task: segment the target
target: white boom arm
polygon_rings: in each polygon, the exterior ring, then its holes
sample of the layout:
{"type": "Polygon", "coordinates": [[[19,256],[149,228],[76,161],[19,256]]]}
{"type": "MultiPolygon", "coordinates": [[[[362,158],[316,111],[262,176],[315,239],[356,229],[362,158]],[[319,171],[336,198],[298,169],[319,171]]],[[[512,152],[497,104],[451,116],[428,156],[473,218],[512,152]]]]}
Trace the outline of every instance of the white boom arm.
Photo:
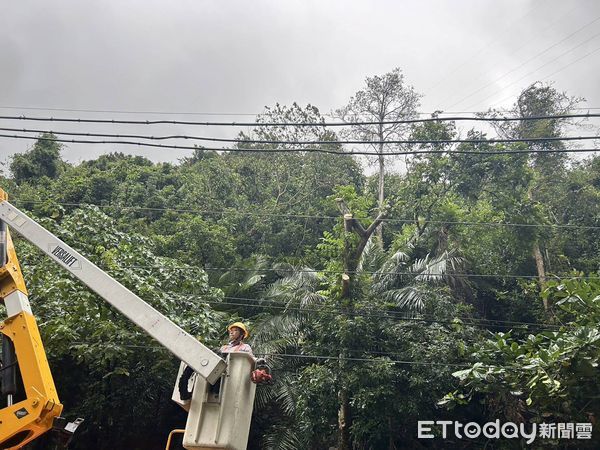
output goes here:
{"type": "Polygon", "coordinates": [[[185,362],[212,385],[226,369],[226,363],[217,355],[121,284],[25,214],[6,201],[0,201],[0,218],[21,235],[44,252],[117,309],[155,339],[176,356],[185,362]]]}

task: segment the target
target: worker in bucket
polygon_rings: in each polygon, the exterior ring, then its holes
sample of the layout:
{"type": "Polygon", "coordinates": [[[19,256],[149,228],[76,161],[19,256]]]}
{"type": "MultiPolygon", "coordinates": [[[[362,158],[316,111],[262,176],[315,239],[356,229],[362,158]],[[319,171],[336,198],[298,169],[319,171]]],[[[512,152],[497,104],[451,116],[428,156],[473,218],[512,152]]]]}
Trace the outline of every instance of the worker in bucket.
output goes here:
{"type": "MultiPolygon", "coordinates": [[[[219,352],[223,354],[234,352],[245,352],[250,354],[255,360],[255,367],[250,376],[250,381],[256,384],[270,384],[272,381],[271,370],[263,358],[257,359],[254,357],[251,346],[243,341],[250,335],[248,329],[242,322],[234,322],[227,327],[229,338],[229,342],[220,348],[219,352]]],[[[191,399],[192,393],[189,389],[189,380],[193,373],[191,367],[187,366],[184,370],[178,384],[181,399],[185,401],[191,399]]],[[[220,390],[220,381],[209,387],[210,394],[218,394],[220,390]]]]}
{"type": "MultiPolygon", "coordinates": [[[[235,322],[228,326],[229,338],[230,339],[229,343],[221,347],[220,351],[223,353],[236,352],[247,352],[254,357],[253,353],[250,345],[243,342],[250,335],[247,328],[242,322],[235,322]]],[[[250,380],[256,384],[272,384],[272,378],[271,371],[264,358],[255,359],[255,367],[251,374],[250,380]]]]}
{"type": "MultiPolygon", "coordinates": [[[[238,352],[246,352],[254,357],[251,346],[243,341],[249,337],[249,332],[244,323],[236,322],[229,325],[227,329],[229,334],[229,343],[220,348],[221,353],[238,352]]],[[[272,380],[271,371],[264,358],[255,359],[255,368],[251,374],[251,381],[256,384],[270,384],[272,380]]]]}
{"type": "Polygon", "coordinates": [[[250,345],[243,341],[249,337],[249,332],[246,326],[241,322],[237,322],[230,324],[227,328],[229,335],[229,340],[228,344],[223,345],[220,349],[220,353],[241,352],[246,352],[253,356],[254,356],[250,345]]]}
{"type": "MultiPolygon", "coordinates": [[[[241,322],[236,322],[229,325],[227,328],[229,335],[229,343],[220,348],[221,353],[240,352],[246,352],[254,357],[251,346],[243,341],[249,337],[248,328],[241,322]]],[[[256,384],[270,384],[272,381],[271,371],[264,358],[255,359],[255,367],[251,374],[251,381],[256,384]]]]}

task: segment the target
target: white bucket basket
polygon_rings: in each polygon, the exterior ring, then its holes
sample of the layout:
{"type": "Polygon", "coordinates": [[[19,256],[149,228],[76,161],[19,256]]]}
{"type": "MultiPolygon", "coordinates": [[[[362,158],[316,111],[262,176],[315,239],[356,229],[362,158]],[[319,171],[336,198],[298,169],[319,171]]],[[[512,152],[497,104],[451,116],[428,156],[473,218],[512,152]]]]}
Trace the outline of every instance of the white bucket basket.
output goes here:
{"type": "Polygon", "coordinates": [[[193,392],[191,401],[182,401],[179,394],[178,383],[185,365],[181,365],[173,393],[172,399],[189,412],[182,445],[189,450],[212,450],[216,449],[245,450],[247,446],[256,387],[250,378],[255,362],[253,357],[245,352],[232,352],[227,355],[227,369],[220,383],[220,389],[213,387],[201,377],[194,375],[190,381],[190,387],[193,382],[193,392]]]}

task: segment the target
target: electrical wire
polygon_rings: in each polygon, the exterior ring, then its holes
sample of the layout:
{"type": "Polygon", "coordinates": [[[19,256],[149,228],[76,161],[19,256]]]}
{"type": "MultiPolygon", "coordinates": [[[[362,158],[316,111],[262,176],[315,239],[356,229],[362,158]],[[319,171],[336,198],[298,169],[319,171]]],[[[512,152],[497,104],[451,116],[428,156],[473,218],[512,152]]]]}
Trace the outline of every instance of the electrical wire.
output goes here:
{"type": "MultiPolygon", "coordinates": [[[[442,362],[422,361],[398,360],[388,359],[386,362],[394,364],[420,366],[443,367],[452,367],[469,369],[474,367],[472,366],[477,363],[479,368],[496,369],[496,368],[513,369],[521,371],[523,370],[523,366],[513,365],[485,364],[480,364],[475,362],[455,363],[442,362]]],[[[373,358],[367,358],[347,357],[320,355],[294,354],[284,353],[259,353],[259,355],[274,357],[294,358],[303,359],[330,360],[356,362],[373,363],[378,361],[373,358]]],[[[595,374],[590,376],[596,376],[595,374]]]]}
{"type": "MultiPolygon", "coordinates": [[[[553,22],[547,24],[547,26],[538,33],[542,34],[548,30],[553,29],[559,24],[562,24],[567,16],[580,7],[576,4],[573,8],[563,14],[561,14],[559,18],[553,22]]],[[[510,49],[512,54],[517,54],[521,50],[529,46],[532,42],[525,39],[522,44],[518,47],[514,49],[510,49]]],[[[452,91],[447,97],[438,103],[444,104],[453,97],[452,91]]],[[[470,84],[473,84],[473,81],[477,81],[481,79],[485,78],[483,74],[476,79],[477,80],[472,80],[470,84]]]]}
{"type": "MultiPolygon", "coordinates": [[[[457,325],[491,327],[533,327],[546,330],[557,330],[562,326],[535,322],[529,322],[498,319],[490,319],[462,316],[453,317],[452,320],[445,319],[438,319],[431,315],[417,314],[398,311],[389,310],[381,311],[371,311],[367,308],[363,307],[349,309],[338,306],[318,304],[307,306],[293,306],[284,301],[275,299],[234,296],[224,296],[222,300],[207,300],[192,293],[168,291],[159,290],[164,296],[183,296],[196,299],[209,305],[218,306],[226,305],[233,306],[240,306],[254,308],[289,310],[306,313],[315,312],[321,313],[326,312],[362,317],[390,319],[400,321],[447,324],[448,325],[457,325]]],[[[120,266],[121,269],[148,269],[161,266],[120,266]]],[[[24,269],[41,266],[38,264],[24,264],[24,269]]],[[[198,271],[203,269],[195,267],[187,267],[186,269],[198,271]]],[[[173,267],[169,269],[178,269],[173,267]]]]}
{"type": "MultiPolygon", "coordinates": [[[[264,356],[289,358],[296,357],[301,357],[310,358],[308,357],[342,360],[346,360],[350,357],[345,357],[321,355],[316,355],[280,353],[253,351],[256,356],[264,356]]],[[[345,349],[344,351],[351,354],[371,355],[375,358],[359,358],[364,362],[368,361],[377,362],[376,358],[390,356],[401,357],[405,355],[397,352],[390,352],[370,350],[359,350],[345,349]]],[[[160,350],[164,351],[168,350],[164,347],[159,345],[141,345],[116,343],[121,347],[127,348],[160,350]]],[[[98,345],[88,342],[74,341],[72,344],[76,346],[87,346],[98,345]]],[[[460,366],[472,365],[474,363],[439,363],[439,365],[460,366]]],[[[483,365],[479,367],[503,367],[507,368],[510,366],[488,365],[483,365]]],[[[422,365],[427,362],[417,361],[413,363],[417,365],[422,365]]],[[[413,362],[409,361],[405,361],[404,364],[412,364],[413,362]]],[[[278,368],[277,372],[281,372],[282,370],[278,368]]],[[[388,361],[393,363],[394,361],[388,361]]]]}
{"type": "MultiPolygon", "coordinates": [[[[499,40],[497,36],[496,38],[493,38],[481,47],[468,58],[458,65],[452,69],[443,71],[444,75],[438,82],[431,86],[426,90],[430,91],[435,89],[448,79],[450,75],[452,75],[460,69],[466,65],[471,62],[473,57],[478,55],[493,44],[499,40]]],[[[517,23],[521,21],[537,8],[537,5],[531,7],[525,14],[518,19],[511,22],[508,26],[504,28],[500,34],[501,37],[504,38],[509,30],[517,23]]]]}
{"type": "MultiPolygon", "coordinates": [[[[155,141],[178,139],[194,141],[234,143],[239,144],[300,145],[338,145],[342,144],[365,145],[371,145],[388,144],[392,145],[403,144],[408,145],[470,143],[468,144],[495,143],[547,142],[585,140],[599,140],[600,136],[590,136],[534,137],[490,139],[449,139],[427,140],[418,139],[373,141],[365,140],[309,140],[268,140],[225,138],[185,135],[173,135],[155,136],[131,134],[117,134],[70,132],[34,129],[0,128],[1,131],[62,135],[67,136],[100,137],[123,139],[138,139],[155,141]]],[[[313,149],[305,147],[304,151],[313,149]]]]}
{"type": "MultiPolygon", "coordinates": [[[[445,278],[496,278],[519,279],[539,279],[538,275],[497,274],[446,273],[436,273],[424,272],[424,273],[405,271],[344,271],[311,269],[305,268],[301,269],[295,268],[273,268],[251,269],[224,267],[201,267],[206,271],[241,272],[264,272],[287,273],[306,273],[327,274],[340,275],[344,274],[353,275],[403,275],[417,277],[427,276],[445,278]]],[[[555,276],[558,280],[595,280],[600,279],[600,276],[555,276]]],[[[177,270],[197,270],[197,267],[187,266],[171,266],[170,269],[177,270]]],[[[137,269],[145,269],[158,268],[163,266],[128,266],[128,268],[137,269]]],[[[551,278],[551,275],[546,275],[546,278],[551,278]]]]}
{"type": "Polygon", "coordinates": [[[551,77],[556,74],[561,72],[566,69],[570,67],[575,63],[599,51],[600,51],[600,47],[597,48],[585,54],[559,69],[542,79],[543,80],[545,80],[551,77]]]}
{"type": "MultiPolygon", "coordinates": [[[[553,72],[547,76],[541,79],[541,81],[544,81],[561,72],[567,69],[577,62],[599,51],[600,51],[600,47],[597,48],[572,61],[566,65],[559,69],[553,72]]],[[[497,102],[494,103],[497,104],[501,104],[508,100],[512,98],[512,96],[509,96],[497,102]]]]}
{"type": "MultiPolygon", "coordinates": [[[[202,150],[233,153],[313,153],[354,156],[362,156],[366,155],[381,156],[380,152],[366,151],[344,151],[328,150],[320,147],[314,148],[290,148],[286,149],[258,148],[210,148],[194,146],[169,145],[139,142],[135,141],[117,141],[105,140],[101,141],[49,138],[29,136],[0,134],[0,138],[20,139],[80,144],[102,144],[133,145],[141,147],[188,150],[202,150]]],[[[387,156],[396,156],[423,154],[473,154],[486,155],[548,153],[587,153],[600,151],[596,148],[574,149],[565,149],[551,148],[549,149],[495,150],[486,151],[449,149],[445,150],[416,150],[390,151],[383,153],[387,156]]],[[[583,139],[600,139],[600,137],[592,136],[584,136],[586,137],[529,139],[487,140],[459,140],[447,142],[460,142],[481,143],[502,142],[553,141],[583,139]]],[[[444,141],[430,141],[441,143],[444,141]]]]}
{"type": "Polygon", "coordinates": [[[511,121],[529,121],[558,119],[585,118],[600,117],[598,113],[587,113],[583,114],[573,114],[545,115],[525,117],[486,117],[482,116],[468,117],[439,117],[419,119],[409,119],[382,121],[336,122],[215,122],[160,120],[132,120],[65,118],[18,116],[0,116],[0,120],[10,120],[54,122],[112,124],[143,125],[169,124],[174,125],[213,126],[240,127],[338,127],[368,125],[386,125],[454,121],[506,122],[511,121]]]}
{"type": "MultiPolygon", "coordinates": [[[[46,111],[69,112],[98,113],[133,114],[168,115],[187,115],[210,116],[259,116],[264,113],[223,112],[191,112],[187,111],[183,112],[171,111],[132,110],[98,109],[82,109],[47,107],[39,107],[4,105],[0,105],[0,109],[17,110],[33,110],[46,111]]],[[[479,115],[484,114],[488,111],[433,111],[429,112],[417,112],[416,114],[420,116],[429,116],[433,114],[474,114],[479,115]]],[[[580,107],[571,109],[576,110],[600,110],[600,107],[595,107],[583,108],[580,107]]],[[[325,117],[336,117],[330,114],[320,114],[325,117]]]]}
{"type": "MultiPolygon", "coordinates": [[[[247,307],[249,308],[276,309],[286,311],[296,311],[304,313],[324,313],[328,312],[346,316],[382,319],[391,319],[392,321],[407,322],[411,321],[431,324],[435,323],[453,325],[459,325],[459,323],[445,320],[430,319],[422,318],[413,318],[399,317],[392,314],[380,313],[372,313],[357,311],[345,311],[340,308],[315,308],[267,304],[252,304],[237,302],[214,302],[208,301],[207,303],[214,306],[222,305],[247,307]]],[[[534,327],[540,329],[557,331],[557,327],[550,327],[543,324],[507,324],[482,322],[467,320],[461,324],[467,326],[484,327],[488,328],[493,327],[505,328],[518,327],[534,327]]]]}
{"type": "Polygon", "coordinates": [[[422,317],[408,317],[408,315],[399,311],[385,311],[375,312],[369,311],[364,308],[353,308],[350,310],[329,305],[297,306],[289,305],[285,302],[273,299],[234,297],[225,295],[224,300],[239,300],[238,302],[232,301],[207,301],[206,303],[214,305],[225,305],[242,306],[252,308],[268,308],[299,311],[304,312],[327,312],[360,317],[392,319],[398,321],[433,323],[437,323],[450,325],[483,326],[502,326],[506,327],[513,326],[539,327],[547,329],[556,329],[560,327],[547,324],[529,322],[517,322],[488,319],[481,319],[465,317],[455,317],[462,323],[452,320],[442,320],[420,315],[422,317]],[[259,302],[257,303],[247,303],[249,302],[259,302]]]}
{"type": "Polygon", "coordinates": [[[39,107],[11,106],[2,105],[0,109],[17,110],[33,110],[46,111],[69,112],[98,113],[130,114],[170,115],[174,115],[211,116],[257,116],[261,113],[245,113],[239,112],[235,113],[221,112],[184,112],[164,111],[142,110],[126,110],[104,109],[85,109],[63,108],[49,107],[51,108],[39,107]]]}
{"type": "MultiPolygon", "coordinates": [[[[460,323],[455,320],[461,320],[460,324],[466,326],[479,326],[489,328],[491,327],[508,328],[512,325],[529,327],[532,326],[536,327],[537,331],[557,331],[558,327],[548,324],[521,322],[504,321],[491,319],[480,319],[464,317],[457,317],[453,321],[434,319],[428,319],[424,317],[397,317],[390,314],[391,312],[377,314],[354,311],[350,313],[345,311],[341,308],[332,308],[328,307],[326,312],[335,312],[354,316],[384,318],[391,318],[397,321],[412,321],[430,323],[435,323],[455,325],[460,323]]],[[[288,306],[274,305],[250,305],[246,303],[240,303],[221,301],[204,301],[205,303],[213,305],[227,305],[266,308],[292,310],[298,310],[304,312],[323,312],[323,309],[309,308],[301,308],[288,306]]],[[[369,353],[375,353],[379,356],[386,355],[392,355],[401,356],[397,353],[385,352],[366,352],[369,353]]],[[[159,345],[154,347],[137,345],[132,345],[129,347],[140,348],[148,348],[165,349],[159,345]]],[[[281,303],[274,300],[262,299],[252,299],[248,298],[247,300],[274,302],[281,303]]],[[[195,333],[199,330],[199,326],[192,326],[188,332],[195,333]]],[[[182,293],[168,292],[161,291],[163,294],[176,295],[182,295],[182,293]]],[[[224,297],[227,299],[232,299],[245,300],[245,298],[235,297],[224,297]]]]}
{"type": "Polygon", "coordinates": [[[472,92],[460,100],[452,104],[449,108],[456,106],[480,92],[486,88],[496,83],[508,75],[516,71],[535,59],[569,39],[576,34],[593,24],[600,20],[600,15],[589,22],[585,25],[579,28],[575,31],[571,33],[559,41],[548,47],[543,50],[519,65],[497,77],[497,78],[472,92]]]}
{"type": "MultiPolygon", "coordinates": [[[[393,311],[387,311],[384,313],[378,313],[363,312],[365,308],[354,309],[351,313],[341,308],[332,308],[328,306],[326,312],[330,312],[363,317],[388,318],[397,321],[410,321],[427,323],[431,324],[434,323],[454,325],[477,326],[488,328],[511,328],[514,326],[535,327],[537,332],[544,331],[557,331],[565,326],[560,327],[555,325],[529,322],[521,322],[492,319],[480,319],[469,317],[455,317],[454,320],[429,319],[423,315],[420,317],[402,317],[393,314],[393,311]]],[[[275,305],[262,305],[221,301],[207,301],[200,298],[204,303],[214,305],[226,305],[252,307],[291,310],[297,310],[303,312],[319,312],[324,313],[323,309],[287,306],[276,300],[226,296],[224,299],[258,301],[276,303],[275,305]]],[[[388,355],[399,355],[398,353],[384,352],[364,352],[360,351],[360,353],[377,353],[377,356],[388,355]]],[[[147,346],[132,345],[131,347],[140,348],[151,348],[164,349],[163,347],[157,346],[153,347],[147,346]]],[[[171,292],[160,291],[165,295],[186,295],[185,293],[171,292]]],[[[194,333],[198,331],[198,327],[191,327],[190,333],[194,333]]],[[[261,353],[263,356],[268,354],[261,353]]]]}
{"type": "MultiPolygon", "coordinates": [[[[256,352],[255,356],[264,356],[274,358],[305,359],[322,360],[329,360],[355,362],[366,363],[378,363],[383,362],[402,365],[424,366],[441,367],[472,368],[475,362],[456,363],[424,361],[396,360],[388,358],[384,360],[380,359],[383,356],[392,355],[400,355],[395,353],[359,351],[347,350],[351,353],[371,354],[374,358],[356,357],[346,357],[322,355],[298,354],[286,353],[256,352]]],[[[498,368],[523,370],[523,366],[511,365],[487,364],[479,364],[478,368],[486,368],[493,369],[498,368]]],[[[116,344],[123,348],[144,349],[151,349],[166,350],[163,346],[126,344],[116,344]]],[[[72,346],[86,346],[90,347],[97,344],[88,342],[74,341],[72,346]]],[[[277,372],[281,372],[286,371],[277,369],[277,372]]]]}
{"type": "MultiPolygon", "coordinates": [[[[275,357],[281,357],[305,359],[329,360],[359,362],[367,362],[372,363],[377,361],[372,358],[343,357],[337,356],[315,355],[299,354],[277,353],[260,353],[260,355],[275,357]]],[[[473,365],[470,363],[455,363],[423,361],[394,360],[390,359],[385,362],[396,364],[409,365],[431,366],[460,367],[469,368],[473,365]]],[[[488,366],[494,368],[499,366],[488,366]]]]}
{"type": "MultiPolygon", "coordinates": [[[[366,358],[346,357],[319,355],[296,354],[282,353],[272,353],[256,352],[256,356],[264,356],[288,358],[309,359],[346,361],[361,362],[367,362],[374,363],[379,361],[374,358],[366,358]]],[[[422,361],[412,361],[387,359],[385,362],[398,364],[411,365],[434,366],[461,367],[468,368],[472,367],[472,363],[442,363],[422,361]]],[[[154,349],[167,350],[163,347],[159,346],[126,344],[118,344],[119,346],[124,348],[147,349],[154,349]]],[[[96,344],[94,344],[87,342],[76,341],[71,344],[77,346],[91,346],[96,344]]],[[[500,367],[504,367],[508,368],[508,366],[488,366],[491,368],[500,367]]],[[[369,352],[361,352],[364,354],[369,352]]]]}
{"type": "MultiPolygon", "coordinates": [[[[522,76],[516,80],[510,83],[503,87],[501,91],[498,91],[490,95],[468,107],[467,109],[471,107],[476,104],[484,102],[494,97],[508,88],[538,71],[559,59],[563,56],[569,54],[574,50],[580,47],[599,36],[600,36],[600,33],[597,33],[584,41],[562,53],[556,57],[533,70],[522,76]]],[[[599,49],[593,51],[592,53],[596,51],[599,49]]]]}
{"type": "MultiPolygon", "coordinates": [[[[421,314],[416,317],[411,313],[389,310],[377,312],[370,311],[366,308],[354,308],[350,310],[344,308],[321,304],[320,306],[325,306],[326,312],[348,314],[353,316],[383,318],[401,321],[411,321],[429,323],[438,323],[452,325],[457,325],[456,319],[460,320],[465,325],[491,327],[508,327],[517,326],[542,328],[548,330],[556,330],[562,326],[535,322],[516,321],[499,319],[491,319],[462,316],[455,317],[451,320],[436,319],[434,316],[421,314]]],[[[271,309],[292,310],[303,312],[325,312],[319,305],[303,306],[292,306],[281,300],[265,298],[256,298],[226,295],[219,301],[206,300],[193,293],[160,291],[166,296],[185,296],[197,299],[208,304],[217,306],[224,305],[271,309]]],[[[165,266],[120,266],[121,269],[141,269],[161,268],[165,266]]],[[[250,271],[258,273],[275,269],[253,270],[248,269],[239,271],[250,271]]],[[[188,267],[184,269],[197,271],[207,269],[195,267],[188,267]]],[[[39,264],[25,264],[25,268],[35,267],[39,264]]],[[[170,267],[168,268],[176,270],[185,268],[170,267]]],[[[229,270],[235,272],[236,268],[229,270]]],[[[298,270],[294,272],[306,272],[298,270]]]]}
{"type": "MultiPolygon", "coordinates": [[[[509,320],[480,318],[460,316],[454,317],[453,320],[443,319],[437,319],[433,316],[429,316],[420,314],[416,317],[401,311],[392,311],[388,310],[379,312],[372,312],[363,307],[350,310],[345,309],[341,307],[333,307],[326,304],[326,312],[333,312],[363,317],[390,318],[399,321],[433,323],[437,323],[449,325],[483,326],[494,327],[505,327],[518,326],[542,328],[548,330],[557,330],[562,326],[535,322],[513,321],[509,320]]],[[[224,300],[233,300],[233,302],[223,301],[209,301],[206,303],[217,305],[224,304],[229,305],[290,310],[296,310],[306,312],[324,312],[323,308],[291,306],[282,301],[274,299],[257,298],[253,298],[233,296],[225,296],[224,300]],[[247,302],[259,302],[259,304],[242,303],[242,301],[247,302]]]]}
{"type": "MultiPolygon", "coordinates": [[[[342,220],[341,216],[312,215],[308,214],[285,214],[258,212],[242,211],[238,210],[230,211],[201,210],[181,208],[168,208],[148,207],[128,206],[121,204],[107,204],[103,205],[88,203],[53,202],[53,204],[66,207],[85,207],[90,206],[97,207],[101,209],[111,209],[111,208],[137,211],[166,212],[184,213],[214,215],[224,215],[229,212],[233,212],[239,216],[264,217],[271,217],[297,219],[342,220]]],[[[571,229],[600,230],[600,226],[575,225],[571,224],[554,224],[499,222],[452,221],[429,220],[425,221],[430,224],[453,225],[469,225],[519,227],[533,227],[571,229]]],[[[380,220],[385,223],[415,223],[416,219],[400,219],[386,218],[380,220]]],[[[15,199],[17,200],[10,201],[16,205],[48,204],[47,202],[15,199]]]]}

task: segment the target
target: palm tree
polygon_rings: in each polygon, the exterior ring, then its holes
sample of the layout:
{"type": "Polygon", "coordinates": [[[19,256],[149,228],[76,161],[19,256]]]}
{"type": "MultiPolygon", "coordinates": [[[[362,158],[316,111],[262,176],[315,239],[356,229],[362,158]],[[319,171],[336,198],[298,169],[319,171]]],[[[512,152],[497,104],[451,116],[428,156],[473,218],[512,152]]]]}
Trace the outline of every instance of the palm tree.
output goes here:
{"type": "MultiPolygon", "coordinates": [[[[373,274],[373,293],[386,301],[391,302],[400,309],[413,312],[421,312],[425,309],[426,301],[436,287],[445,286],[455,287],[463,286],[462,279],[454,275],[464,266],[465,259],[456,255],[456,251],[444,251],[440,254],[433,256],[429,254],[421,258],[412,258],[410,248],[408,253],[398,250],[386,259],[373,274]]],[[[370,248],[378,246],[371,245],[370,248]]]]}
{"type": "MultiPolygon", "coordinates": [[[[269,313],[263,313],[262,318],[257,319],[252,344],[258,354],[267,354],[276,376],[275,386],[257,391],[257,407],[264,410],[270,405],[277,404],[281,413],[279,422],[269,428],[263,443],[266,449],[309,448],[311,438],[310,425],[303,420],[296,408],[301,387],[297,382],[298,374],[315,366],[313,361],[303,358],[308,340],[321,338],[310,335],[315,325],[335,309],[328,288],[326,279],[316,271],[307,267],[296,267],[289,265],[278,265],[277,269],[282,278],[278,279],[267,288],[258,303],[266,307],[269,313]]],[[[428,255],[422,258],[412,258],[410,252],[396,251],[390,256],[370,239],[361,256],[357,269],[358,278],[365,279],[369,288],[362,291],[369,298],[357,299],[361,303],[376,302],[375,309],[384,315],[391,308],[416,313],[424,310],[427,301],[434,298],[435,289],[453,281],[452,273],[457,272],[464,260],[448,250],[434,257],[428,255]],[[381,305],[388,306],[382,310],[381,305]]],[[[382,320],[375,327],[385,327],[393,318],[392,314],[389,320],[382,320]]]]}
{"type": "Polygon", "coordinates": [[[252,344],[256,354],[266,356],[275,376],[274,385],[257,390],[256,407],[264,411],[274,404],[281,413],[275,424],[270,426],[263,440],[263,448],[271,450],[290,450],[300,448],[309,448],[310,442],[309,424],[297,414],[296,405],[298,396],[296,380],[300,371],[307,367],[312,361],[302,358],[302,347],[307,327],[312,319],[311,314],[318,306],[324,303],[326,299],[319,291],[321,282],[317,272],[307,267],[297,267],[287,264],[279,264],[275,268],[282,277],[269,286],[258,303],[268,309],[256,322],[252,344]]]}

